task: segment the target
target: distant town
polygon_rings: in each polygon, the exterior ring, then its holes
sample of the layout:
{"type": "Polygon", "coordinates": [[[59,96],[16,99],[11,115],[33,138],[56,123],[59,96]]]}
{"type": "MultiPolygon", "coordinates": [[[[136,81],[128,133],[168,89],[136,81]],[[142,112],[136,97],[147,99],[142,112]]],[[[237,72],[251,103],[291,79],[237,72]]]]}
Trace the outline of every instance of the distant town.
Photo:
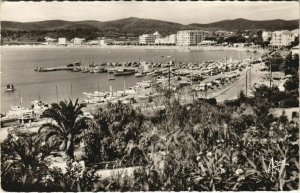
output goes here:
{"type": "Polygon", "coordinates": [[[147,34],[143,34],[135,38],[117,37],[119,38],[99,37],[96,39],[88,40],[84,37],[76,37],[72,39],[68,39],[65,37],[54,38],[50,37],[45,37],[43,41],[29,43],[29,44],[52,45],[66,46],[69,45],[96,45],[101,46],[120,45],[160,46],[211,46],[244,47],[257,48],[255,49],[265,48],[269,48],[273,49],[278,48],[292,48],[296,49],[299,42],[299,30],[298,29],[291,31],[286,30],[274,31],[262,31],[255,33],[253,31],[247,30],[235,32],[227,31],[215,31],[215,32],[200,30],[182,30],[174,34],[163,36],[157,31],[147,34]]]}

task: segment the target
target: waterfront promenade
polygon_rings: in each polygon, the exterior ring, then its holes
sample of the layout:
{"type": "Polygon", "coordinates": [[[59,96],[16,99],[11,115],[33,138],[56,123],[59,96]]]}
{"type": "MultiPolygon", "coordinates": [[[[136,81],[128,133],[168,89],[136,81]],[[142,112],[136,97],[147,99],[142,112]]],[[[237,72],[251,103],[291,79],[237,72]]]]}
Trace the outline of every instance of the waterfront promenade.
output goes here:
{"type": "Polygon", "coordinates": [[[244,47],[238,47],[218,46],[171,46],[151,45],[107,45],[103,46],[97,45],[68,45],[64,46],[60,45],[2,45],[2,47],[6,47],[25,48],[96,48],[101,49],[101,48],[105,49],[109,48],[110,49],[118,49],[122,48],[131,49],[173,49],[185,51],[193,50],[214,51],[223,51],[230,50],[248,52],[256,52],[262,54],[271,51],[267,49],[258,48],[244,47]]]}

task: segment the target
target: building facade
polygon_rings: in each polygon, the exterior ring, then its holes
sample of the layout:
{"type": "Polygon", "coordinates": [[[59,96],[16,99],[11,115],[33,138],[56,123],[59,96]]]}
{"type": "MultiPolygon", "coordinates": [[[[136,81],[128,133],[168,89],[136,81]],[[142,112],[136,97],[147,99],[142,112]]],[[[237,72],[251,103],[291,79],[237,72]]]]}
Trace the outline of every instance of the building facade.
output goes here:
{"type": "Polygon", "coordinates": [[[299,45],[298,45],[296,46],[295,46],[292,48],[291,49],[292,56],[295,56],[296,54],[299,55],[299,45]]]}
{"type": "Polygon", "coordinates": [[[80,45],[84,43],[85,42],[85,38],[75,38],[74,37],[73,42],[75,45],[80,45]]]}
{"type": "Polygon", "coordinates": [[[58,45],[66,45],[67,43],[66,38],[58,38],[58,45]]]}
{"type": "Polygon", "coordinates": [[[272,36],[272,32],[268,31],[263,31],[262,34],[262,38],[264,42],[266,42],[270,40],[272,36]]]}
{"type": "Polygon", "coordinates": [[[201,30],[185,30],[181,31],[178,31],[177,34],[177,45],[180,46],[187,46],[196,45],[205,39],[205,32],[201,30]]]}
{"type": "Polygon", "coordinates": [[[163,38],[158,38],[155,40],[155,44],[160,44],[171,45],[175,45],[177,41],[177,34],[172,34],[163,38]]]}
{"type": "Polygon", "coordinates": [[[160,35],[157,31],[152,34],[144,34],[140,36],[139,37],[139,44],[155,44],[155,40],[158,38],[160,38],[160,35]]]}
{"type": "Polygon", "coordinates": [[[285,30],[281,31],[276,31],[272,33],[272,35],[270,43],[271,46],[279,46],[277,47],[284,46],[290,46],[292,42],[294,42],[296,37],[295,34],[289,31],[285,30]]]}

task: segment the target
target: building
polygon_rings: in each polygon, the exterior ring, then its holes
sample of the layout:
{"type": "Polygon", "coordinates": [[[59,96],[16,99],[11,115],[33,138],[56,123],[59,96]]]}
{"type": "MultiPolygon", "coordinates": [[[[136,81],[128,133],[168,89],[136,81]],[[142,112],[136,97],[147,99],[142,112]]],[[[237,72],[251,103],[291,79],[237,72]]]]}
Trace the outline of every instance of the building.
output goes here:
{"type": "Polygon", "coordinates": [[[42,44],[49,45],[53,44],[58,41],[56,40],[58,39],[48,37],[45,37],[45,43],[42,44]]]}
{"type": "Polygon", "coordinates": [[[155,40],[158,38],[160,38],[160,35],[157,31],[152,34],[144,34],[140,36],[139,37],[139,44],[155,44],[155,40]]]}
{"type": "Polygon", "coordinates": [[[292,47],[291,50],[292,56],[295,56],[297,53],[299,56],[299,45],[292,47]]]}
{"type": "Polygon", "coordinates": [[[58,45],[66,45],[67,43],[66,38],[58,38],[58,45]]]}
{"type": "Polygon", "coordinates": [[[80,45],[84,43],[85,42],[85,38],[74,38],[72,42],[75,44],[73,45],[80,45]]]}
{"type": "Polygon", "coordinates": [[[177,36],[176,34],[172,34],[163,38],[158,38],[155,40],[155,44],[171,45],[175,45],[177,41],[177,36]]]}
{"type": "Polygon", "coordinates": [[[45,42],[53,42],[57,41],[57,39],[48,37],[45,37],[45,42]]]}
{"type": "Polygon", "coordinates": [[[209,46],[217,44],[217,42],[212,40],[204,40],[199,43],[197,44],[200,45],[205,46],[209,46]]]}
{"type": "Polygon", "coordinates": [[[205,32],[201,30],[184,30],[182,31],[178,31],[177,34],[177,45],[182,46],[187,46],[196,45],[205,39],[205,32]]]}
{"type": "Polygon", "coordinates": [[[290,46],[292,42],[294,42],[296,37],[295,34],[287,30],[284,30],[280,31],[276,31],[272,33],[271,41],[270,42],[270,46],[277,47],[286,46],[290,46]]]}
{"type": "Polygon", "coordinates": [[[300,29],[296,29],[291,31],[293,33],[295,33],[293,34],[297,37],[299,37],[300,33],[300,29]]]}
{"type": "Polygon", "coordinates": [[[263,31],[262,34],[262,38],[264,42],[269,42],[272,36],[272,32],[268,31],[263,31]]]}

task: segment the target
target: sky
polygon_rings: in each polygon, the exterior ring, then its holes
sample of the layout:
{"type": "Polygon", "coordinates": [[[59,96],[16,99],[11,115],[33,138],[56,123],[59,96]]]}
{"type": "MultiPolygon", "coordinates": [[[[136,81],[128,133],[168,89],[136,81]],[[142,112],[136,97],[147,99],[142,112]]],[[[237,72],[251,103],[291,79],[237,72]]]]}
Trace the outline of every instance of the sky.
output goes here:
{"type": "Polygon", "coordinates": [[[107,1],[109,2],[3,2],[0,4],[1,8],[0,12],[2,21],[14,21],[25,22],[49,20],[58,19],[62,20],[75,21],[88,20],[107,21],[120,19],[130,17],[134,17],[161,20],[175,22],[183,24],[198,23],[209,23],[229,19],[234,19],[241,18],[253,20],[261,20],[284,19],[284,20],[299,19],[299,2],[226,2],[171,2],[139,2],[135,1],[125,2],[107,1]]]}

